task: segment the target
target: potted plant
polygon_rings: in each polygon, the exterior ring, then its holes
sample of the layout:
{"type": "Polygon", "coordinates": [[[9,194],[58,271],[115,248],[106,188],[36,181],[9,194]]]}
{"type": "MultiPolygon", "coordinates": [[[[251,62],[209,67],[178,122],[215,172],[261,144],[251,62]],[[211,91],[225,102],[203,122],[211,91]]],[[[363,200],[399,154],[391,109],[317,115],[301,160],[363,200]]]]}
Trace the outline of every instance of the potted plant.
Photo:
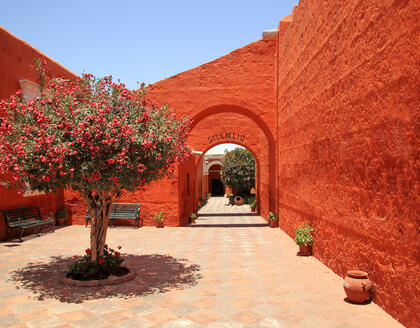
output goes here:
{"type": "Polygon", "coordinates": [[[250,204],[250,207],[252,212],[256,212],[256,210],[257,202],[255,198],[250,204]]]}
{"type": "Polygon", "coordinates": [[[308,256],[312,255],[312,252],[313,238],[311,233],[314,229],[307,224],[305,223],[298,228],[296,229],[295,234],[296,235],[295,240],[296,242],[299,246],[299,252],[298,254],[302,256],[308,256]]]}
{"type": "Polygon", "coordinates": [[[270,224],[270,228],[276,228],[278,223],[278,220],[276,215],[272,212],[270,212],[268,216],[268,219],[270,224]]]}
{"type": "Polygon", "coordinates": [[[163,228],[164,226],[164,221],[163,223],[164,215],[164,211],[160,211],[158,215],[157,213],[154,217],[155,222],[156,220],[156,228],[163,228]]]}
{"type": "Polygon", "coordinates": [[[190,216],[190,221],[191,223],[195,223],[196,217],[197,219],[197,214],[195,213],[191,213],[190,216]]]}
{"type": "Polygon", "coordinates": [[[65,220],[67,216],[67,214],[66,209],[58,209],[55,216],[57,221],[57,225],[63,226],[65,224],[65,220]]]}

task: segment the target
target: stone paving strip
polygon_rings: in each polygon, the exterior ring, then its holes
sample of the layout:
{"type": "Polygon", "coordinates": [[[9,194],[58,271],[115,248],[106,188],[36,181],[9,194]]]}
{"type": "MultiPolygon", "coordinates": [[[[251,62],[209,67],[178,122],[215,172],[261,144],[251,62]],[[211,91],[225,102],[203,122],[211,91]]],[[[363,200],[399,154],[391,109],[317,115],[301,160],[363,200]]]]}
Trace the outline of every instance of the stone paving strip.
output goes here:
{"type": "Polygon", "coordinates": [[[136,229],[121,227],[109,229],[107,242],[111,247],[122,246],[122,252],[129,254],[126,261],[136,269],[137,276],[134,280],[117,286],[93,287],[73,287],[60,284],[58,278],[72,260],[74,255],[82,255],[89,244],[89,229],[82,226],[71,226],[57,229],[55,233],[42,234],[41,237],[26,236],[23,243],[12,241],[0,243],[0,327],[26,328],[75,327],[93,328],[129,327],[285,327],[302,328],[403,327],[376,304],[357,305],[344,302],[343,279],[313,257],[296,257],[297,247],[292,239],[279,229],[270,229],[260,216],[250,215],[248,206],[226,206],[226,198],[214,197],[200,211],[200,215],[195,226],[158,229],[151,227],[136,229]]]}

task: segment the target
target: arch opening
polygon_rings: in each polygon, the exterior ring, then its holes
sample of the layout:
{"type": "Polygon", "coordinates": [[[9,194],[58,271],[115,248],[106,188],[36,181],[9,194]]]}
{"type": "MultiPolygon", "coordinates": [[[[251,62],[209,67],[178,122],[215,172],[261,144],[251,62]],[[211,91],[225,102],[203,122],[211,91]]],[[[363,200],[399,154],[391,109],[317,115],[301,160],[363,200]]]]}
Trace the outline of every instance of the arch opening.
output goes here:
{"type": "MultiPolygon", "coordinates": [[[[194,178],[196,182],[196,200],[200,200],[200,197],[205,198],[206,192],[211,193],[214,183],[210,180],[205,181],[202,177],[204,173],[209,173],[210,166],[205,163],[204,157],[207,152],[217,146],[221,147],[225,144],[231,144],[233,148],[239,146],[248,149],[255,158],[255,187],[253,191],[256,195],[258,211],[265,219],[270,211],[275,211],[275,199],[276,195],[275,190],[275,143],[270,129],[260,117],[250,110],[239,106],[221,105],[205,109],[194,116],[192,127],[188,141],[189,145],[196,153],[202,155],[196,155],[194,160],[195,166],[194,178]]],[[[194,200],[187,205],[184,200],[182,207],[191,209],[186,211],[195,211],[198,207],[194,200]]],[[[180,204],[182,201],[182,193],[180,196],[180,204]]],[[[219,190],[216,194],[221,194],[219,190]]],[[[185,173],[181,173],[180,177],[185,173]]]]}

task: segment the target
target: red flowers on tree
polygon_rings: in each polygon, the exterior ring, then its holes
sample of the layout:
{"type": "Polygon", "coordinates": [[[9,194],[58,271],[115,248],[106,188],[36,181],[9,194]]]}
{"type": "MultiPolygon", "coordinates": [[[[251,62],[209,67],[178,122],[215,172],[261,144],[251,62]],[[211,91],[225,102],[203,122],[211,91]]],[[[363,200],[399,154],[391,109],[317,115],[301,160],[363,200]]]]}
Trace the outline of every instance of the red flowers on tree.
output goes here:
{"type": "Polygon", "coordinates": [[[145,92],[144,86],[135,91],[130,90],[120,83],[113,83],[111,76],[98,79],[90,74],[86,74],[75,82],[58,79],[46,81],[43,96],[26,102],[19,92],[7,101],[0,101],[0,113],[6,113],[0,124],[0,173],[11,172],[16,182],[15,186],[22,190],[27,186],[34,190],[48,192],[63,188],[71,188],[80,192],[87,203],[91,221],[91,259],[96,262],[103,252],[111,202],[124,191],[132,191],[163,176],[172,164],[182,161],[190,156],[191,152],[186,143],[191,121],[187,118],[179,120],[173,111],[165,105],[160,107],[148,106],[144,98],[145,92]]]}

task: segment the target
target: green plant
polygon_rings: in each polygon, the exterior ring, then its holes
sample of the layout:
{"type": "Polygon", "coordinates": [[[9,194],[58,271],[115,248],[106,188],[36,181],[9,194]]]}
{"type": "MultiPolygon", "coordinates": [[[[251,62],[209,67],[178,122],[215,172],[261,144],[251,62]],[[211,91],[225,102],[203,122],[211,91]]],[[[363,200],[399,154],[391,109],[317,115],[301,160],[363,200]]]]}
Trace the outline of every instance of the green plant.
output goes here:
{"type": "Polygon", "coordinates": [[[251,152],[245,149],[241,148],[236,148],[233,150],[225,153],[222,165],[221,174],[222,181],[224,185],[234,189],[241,193],[248,193],[255,185],[255,159],[251,152]]]}
{"type": "Polygon", "coordinates": [[[268,216],[268,219],[274,221],[278,220],[277,219],[277,216],[272,212],[270,212],[268,216]]]}
{"type": "MultiPolygon", "coordinates": [[[[105,245],[103,255],[99,257],[98,261],[92,262],[91,259],[91,251],[89,248],[85,250],[86,254],[77,260],[68,268],[67,277],[76,280],[90,280],[105,279],[111,275],[117,272],[124,260],[119,252],[105,245]]],[[[121,249],[121,246],[118,246],[118,249],[121,249]]]]}
{"type": "Polygon", "coordinates": [[[66,209],[58,209],[56,212],[56,218],[59,219],[66,218],[67,214],[66,209]]]}
{"type": "Polygon", "coordinates": [[[250,204],[249,204],[251,209],[255,209],[257,205],[257,202],[255,198],[250,204]]]}
{"type": "Polygon", "coordinates": [[[244,195],[243,198],[244,198],[244,202],[249,205],[251,205],[256,199],[255,195],[244,195]]]}
{"type": "Polygon", "coordinates": [[[236,196],[237,195],[230,194],[229,197],[229,203],[230,205],[234,205],[234,200],[236,196]]]}
{"type": "Polygon", "coordinates": [[[195,213],[191,213],[190,216],[190,218],[195,220],[197,218],[197,214],[195,213]]]}
{"type": "Polygon", "coordinates": [[[160,222],[163,221],[164,217],[164,211],[160,211],[158,214],[154,215],[154,219],[156,222],[160,222]]]}
{"type": "Polygon", "coordinates": [[[208,193],[207,195],[207,199],[209,199],[211,197],[211,193],[208,193]]]}
{"type": "Polygon", "coordinates": [[[314,229],[307,224],[305,223],[298,228],[296,229],[295,234],[296,235],[295,240],[298,245],[313,245],[313,237],[311,233],[314,229]]]}

